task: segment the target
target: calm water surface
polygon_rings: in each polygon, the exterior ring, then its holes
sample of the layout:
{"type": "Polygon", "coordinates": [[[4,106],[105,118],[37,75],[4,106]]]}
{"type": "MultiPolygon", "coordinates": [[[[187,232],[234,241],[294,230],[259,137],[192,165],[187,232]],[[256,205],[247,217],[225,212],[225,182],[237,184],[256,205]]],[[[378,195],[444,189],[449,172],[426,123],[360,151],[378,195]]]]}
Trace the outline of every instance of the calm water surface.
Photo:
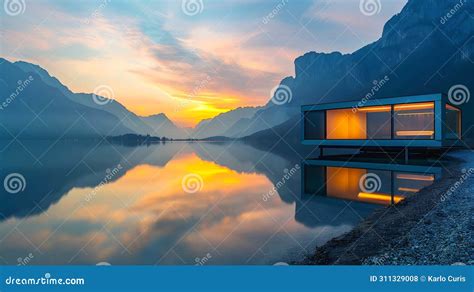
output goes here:
{"type": "Polygon", "coordinates": [[[86,143],[36,141],[21,143],[1,142],[1,180],[11,173],[18,173],[24,176],[26,183],[25,191],[15,194],[2,192],[0,210],[0,264],[16,265],[29,257],[28,264],[77,264],[94,265],[103,261],[113,265],[130,264],[184,264],[188,265],[201,264],[213,265],[226,264],[272,264],[297,258],[329,240],[350,230],[380,205],[318,196],[301,195],[303,163],[298,155],[284,156],[255,149],[245,144],[173,143],[135,147],[86,143]]]}

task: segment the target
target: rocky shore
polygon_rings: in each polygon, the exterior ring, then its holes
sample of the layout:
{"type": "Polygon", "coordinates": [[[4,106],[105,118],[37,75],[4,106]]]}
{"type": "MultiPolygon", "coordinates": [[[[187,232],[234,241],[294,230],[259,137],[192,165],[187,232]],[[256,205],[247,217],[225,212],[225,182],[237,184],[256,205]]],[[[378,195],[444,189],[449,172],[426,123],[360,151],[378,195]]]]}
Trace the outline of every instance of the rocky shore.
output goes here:
{"type": "Polygon", "coordinates": [[[433,265],[474,264],[474,151],[465,151],[450,153],[450,164],[442,164],[446,170],[442,179],[396,205],[378,210],[349,233],[334,239],[316,249],[315,253],[306,257],[303,261],[296,263],[307,265],[331,265],[335,264],[350,265],[433,265]]]}

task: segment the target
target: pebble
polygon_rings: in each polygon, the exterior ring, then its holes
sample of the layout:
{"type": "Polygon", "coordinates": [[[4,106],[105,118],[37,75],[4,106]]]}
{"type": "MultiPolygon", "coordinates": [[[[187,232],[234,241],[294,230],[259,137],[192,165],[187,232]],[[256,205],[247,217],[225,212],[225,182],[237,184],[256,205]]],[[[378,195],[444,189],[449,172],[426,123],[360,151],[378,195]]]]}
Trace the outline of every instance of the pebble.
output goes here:
{"type": "MultiPolygon", "coordinates": [[[[446,200],[438,204],[432,212],[426,215],[423,224],[419,224],[413,228],[396,244],[392,244],[390,249],[382,250],[378,256],[370,257],[363,261],[364,264],[369,264],[373,259],[385,254],[386,260],[383,264],[388,265],[450,265],[454,263],[466,263],[470,265],[474,264],[474,252],[473,248],[474,230],[474,216],[472,215],[474,210],[474,175],[462,183],[451,196],[446,200]],[[428,229],[425,225],[430,225],[428,229]]],[[[474,167],[474,152],[463,153],[462,159],[468,159],[467,164],[463,167],[467,168],[474,167]]],[[[457,177],[452,178],[455,182],[457,177]]]]}

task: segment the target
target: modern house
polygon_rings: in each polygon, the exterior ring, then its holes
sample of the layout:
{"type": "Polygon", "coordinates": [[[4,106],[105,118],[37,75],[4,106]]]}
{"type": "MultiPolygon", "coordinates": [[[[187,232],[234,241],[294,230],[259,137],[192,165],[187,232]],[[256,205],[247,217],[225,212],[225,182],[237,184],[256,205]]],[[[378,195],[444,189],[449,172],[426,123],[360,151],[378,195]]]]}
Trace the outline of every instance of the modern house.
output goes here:
{"type": "Polygon", "coordinates": [[[360,203],[379,204],[383,205],[396,204],[403,200],[407,197],[418,192],[422,189],[429,186],[442,176],[442,168],[432,163],[428,163],[425,165],[417,165],[397,164],[378,162],[350,161],[344,160],[311,160],[303,161],[302,176],[302,196],[311,196],[316,195],[325,197],[328,199],[338,199],[356,201],[360,203]]]}
{"type": "Polygon", "coordinates": [[[462,136],[461,110],[450,104],[446,95],[442,94],[431,94],[427,95],[399,97],[373,100],[364,100],[302,106],[303,125],[302,130],[302,143],[306,145],[345,147],[403,147],[415,147],[438,148],[456,146],[460,144],[462,136]]]}

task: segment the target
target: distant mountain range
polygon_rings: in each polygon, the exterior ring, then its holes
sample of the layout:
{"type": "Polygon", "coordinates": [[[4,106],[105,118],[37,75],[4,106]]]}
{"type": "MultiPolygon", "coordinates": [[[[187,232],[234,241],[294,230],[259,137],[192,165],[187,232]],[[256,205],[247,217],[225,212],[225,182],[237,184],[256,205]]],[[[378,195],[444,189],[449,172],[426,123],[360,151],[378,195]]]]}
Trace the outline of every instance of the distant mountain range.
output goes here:
{"type": "Polygon", "coordinates": [[[243,108],[238,108],[225,113],[220,114],[214,118],[202,120],[195,128],[193,134],[197,138],[204,138],[212,136],[225,136],[234,138],[243,136],[241,132],[243,129],[235,126],[242,120],[251,119],[258,111],[262,107],[241,107],[243,108]]]}
{"type": "Polygon", "coordinates": [[[175,125],[163,113],[146,117],[141,117],[135,114],[118,102],[104,97],[97,97],[101,102],[95,102],[93,93],[74,93],[44,69],[37,65],[21,61],[13,63],[0,58],[0,69],[1,75],[0,90],[1,96],[5,98],[1,109],[0,122],[4,127],[0,127],[0,137],[42,138],[55,137],[82,137],[113,136],[131,133],[144,134],[172,138],[181,138],[187,136],[186,132],[175,125]]]}
{"type": "MultiPolygon", "coordinates": [[[[7,102],[0,103],[0,137],[18,136],[23,137],[95,136],[100,135],[114,136],[129,133],[176,138],[204,138],[212,136],[223,136],[237,138],[250,136],[261,137],[283,136],[288,131],[298,134],[300,105],[339,101],[360,100],[369,95],[371,99],[442,92],[447,93],[451,87],[460,84],[474,92],[474,4],[469,0],[410,0],[399,14],[395,15],[385,24],[381,38],[351,54],[309,52],[295,59],[295,76],[285,77],[279,85],[291,92],[283,102],[277,94],[264,106],[239,108],[202,121],[192,130],[179,128],[163,114],[141,117],[131,112],[118,102],[111,100],[102,105],[95,103],[92,94],[72,92],[57,79],[39,66],[24,62],[13,63],[0,58],[0,92],[7,102]],[[380,86],[379,80],[387,81],[380,86]],[[276,132],[284,128],[285,133],[276,132]]],[[[474,137],[474,115],[463,114],[463,130],[465,135],[474,137]]],[[[461,104],[464,113],[474,112],[474,101],[461,104]]]]}

